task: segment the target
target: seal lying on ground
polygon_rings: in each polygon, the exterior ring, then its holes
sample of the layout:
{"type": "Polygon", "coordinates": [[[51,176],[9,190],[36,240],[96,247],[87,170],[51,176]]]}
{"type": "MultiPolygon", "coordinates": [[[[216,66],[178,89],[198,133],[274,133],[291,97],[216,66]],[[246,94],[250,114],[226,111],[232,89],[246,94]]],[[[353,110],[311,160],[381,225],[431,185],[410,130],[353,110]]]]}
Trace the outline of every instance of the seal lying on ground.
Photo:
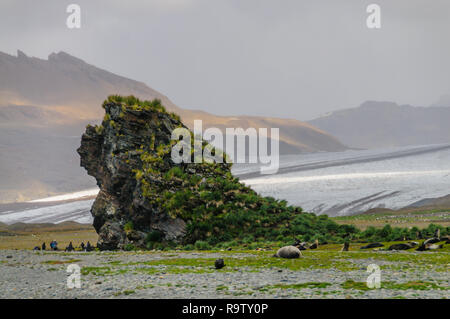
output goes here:
{"type": "Polygon", "coordinates": [[[432,250],[439,249],[443,248],[444,245],[443,244],[437,245],[438,244],[433,244],[427,243],[429,244],[423,244],[416,249],[417,251],[421,251],[432,250]]]}
{"type": "Polygon", "coordinates": [[[429,250],[440,249],[444,247],[444,245],[442,244],[438,245],[436,244],[432,244],[430,245],[429,245],[426,247],[428,251],[429,250]]]}
{"type": "Polygon", "coordinates": [[[317,238],[314,243],[315,244],[313,244],[308,248],[311,249],[317,249],[319,245],[317,238]]]}
{"type": "Polygon", "coordinates": [[[423,251],[431,249],[438,249],[440,248],[438,247],[442,245],[433,245],[433,244],[440,242],[440,239],[436,237],[434,237],[432,238],[426,239],[417,249],[417,251],[423,251]],[[436,247],[434,248],[429,248],[431,247],[436,247]]]}
{"type": "Polygon", "coordinates": [[[409,242],[411,243],[404,243],[394,244],[389,247],[388,250],[407,250],[412,248],[416,246],[418,244],[414,242],[409,242]]]}
{"type": "Polygon", "coordinates": [[[446,244],[450,244],[450,236],[445,236],[440,239],[443,241],[445,241],[446,244]]]}
{"type": "Polygon", "coordinates": [[[301,252],[297,247],[293,246],[285,246],[281,248],[280,248],[274,256],[275,257],[286,258],[290,259],[294,258],[298,258],[302,256],[301,252]]]}
{"type": "Polygon", "coordinates": [[[384,245],[378,242],[374,242],[376,243],[371,243],[365,246],[359,248],[362,249],[367,249],[380,247],[384,247],[384,245]]]}
{"type": "Polygon", "coordinates": [[[424,245],[433,244],[437,243],[441,241],[440,238],[436,237],[434,237],[432,238],[426,239],[423,244],[424,245]]]}
{"type": "Polygon", "coordinates": [[[295,241],[291,246],[297,247],[300,250],[307,250],[308,245],[309,244],[305,242],[301,242],[299,239],[295,239],[295,241]]]}

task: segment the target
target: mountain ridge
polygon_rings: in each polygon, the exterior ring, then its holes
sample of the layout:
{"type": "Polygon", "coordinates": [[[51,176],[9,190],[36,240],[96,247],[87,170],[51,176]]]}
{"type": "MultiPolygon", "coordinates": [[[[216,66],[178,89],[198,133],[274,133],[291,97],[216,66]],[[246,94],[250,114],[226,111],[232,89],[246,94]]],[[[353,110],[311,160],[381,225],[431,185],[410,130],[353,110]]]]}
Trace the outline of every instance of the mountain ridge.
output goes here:
{"type": "Polygon", "coordinates": [[[58,53],[51,53],[47,60],[29,57],[19,50],[16,57],[1,52],[0,57],[0,89],[0,105],[31,105],[57,111],[64,114],[69,114],[71,118],[83,120],[101,120],[102,110],[99,106],[106,97],[112,94],[132,95],[147,99],[160,99],[162,103],[169,111],[178,113],[189,128],[193,128],[193,119],[203,120],[205,128],[212,127],[221,127],[227,124],[234,124],[231,119],[238,118],[242,128],[255,127],[271,127],[280,126],[280,140],[290,145],[299,152],[330,151],[345,150],[346,146],[322,130],[314,127],[307,123],[292,119],[281,119],[272,117],[252,116],[219,116],[203,111],[183,109],[173,103],[168,97],[140,82],[104,70],[87,63],[82,60],[62,51],[58,53]]]}
{"type": "Polygon", "coordinates": [[[360,148],[376,148],[446,143],[450,142],[450,128],[447,123],[450,118],[450,107],[444,106],[433,106],[423,107],[419,106],[403,105],[387,101],[366,101],[358,107],[339,110],[307,122],[336,137],[349,147],[360,148]]]}
{"type": "Polygon", "coordinates": [[[280,153],[292,153],[345,150],[346,146],[330,135],[306,123],[295,120],[247,116],[217,116],[208,112],[183,109],[176,105],[166,96],[141,82],[130,79],[99,68],[65,52],[51,53],[47,60],[28,56],[20,50],[16,56],[0,52],[0,150],[3,155],[0,159],[0,202],[23,201],[91,188],[95,185],[94,180],[86,175],[78,165],[79,158],[75,151],[79,144],[78,138],[87,124],[97,124],[103,117],[102,101],[110,94],[133,95],[145,100],[159,99],[167,110],[179,114],[187,126],[192,129],[194,119],[203,120],[203,128],[216,127],[223,129],[227,127],[257,128],[264,127],[280,127],[280,153]]]}

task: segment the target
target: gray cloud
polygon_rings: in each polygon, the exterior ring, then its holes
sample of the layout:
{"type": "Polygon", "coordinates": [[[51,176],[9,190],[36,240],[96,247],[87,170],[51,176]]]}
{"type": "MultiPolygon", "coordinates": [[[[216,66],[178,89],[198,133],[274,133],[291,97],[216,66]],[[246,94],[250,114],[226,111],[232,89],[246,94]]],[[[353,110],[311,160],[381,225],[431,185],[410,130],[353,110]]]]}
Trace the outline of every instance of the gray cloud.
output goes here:
{"type": "Polygon", "coordinates": [[[63,50],[97,66],[143,82],[167,95],[181,107],[201,109],[219,114],[247,114],[288,117],[306,120],[332,110],[356,106],[366,100],[387,100],[418,105],[430,105],[442,95],[450,92],[450,45],[448,38],[450,27],[450,2],[443,0],[360,1],[310,0],[221,0],[87,1],[51,1],[13,0],[0,3],[0,51],[15,53],[16,49],[21,49],[29,55],[46,58],[50,52],[63,50]],[[377,2],[382,8],[382,29],[370,30],[365,27],[366,5],[377,2]],[[82,29],[70,30],[65,27],[66,16],[65,7],[71,3],[80,4],[82,11],[82,29]]]}

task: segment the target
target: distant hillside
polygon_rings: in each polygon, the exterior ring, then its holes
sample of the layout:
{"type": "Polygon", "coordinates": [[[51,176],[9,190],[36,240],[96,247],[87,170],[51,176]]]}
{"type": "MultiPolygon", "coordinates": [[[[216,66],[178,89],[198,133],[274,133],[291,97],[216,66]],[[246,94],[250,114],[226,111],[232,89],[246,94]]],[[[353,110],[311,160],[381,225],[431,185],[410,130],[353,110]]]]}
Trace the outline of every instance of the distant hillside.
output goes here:
{"type": "Polygon", "coordinates": [[[435,106],[450,106],[450,94],[445,94],[447,95],[442,95],[438,100],[437,102],[432,105],[435,106]]]}
{"type": "Polygon", "coordinates": [[[416,202],[408,206],[407,208],[420,208],[424,207],[441,208],[447,208],[447,210],[450,206],[450,194],[445,196],[437,198],[426,198],[416,202]]]}
{"type": "MultiPolygon", "coordinates": [[[[17,57],[0,52],[0,106],[22,105],[39,107],[47,111],[59,112],[61,117],[59,123],[65,119],[76,120],[99,120],[103,113],[101,103],[109,94],[134,95],[143,99],[151,99],[158,98],[167,109],[179,114],[188,127],[192,127],[194,118],[204,120],[204,127],[234,127],[238,125],[243,128],[254,127],[280,127],[280,140],[290,146],[290,152],[338,151],[347,148],[333,137],[309,124],[300,121],[265,117],[243,116],[230,117],[222,116],[216,116],[206,112],[181,109],[173,103],[164,95],[152,89],[143,83],[122,77],[98,68],[68,54],[63,52],[49,54],[48,60],[29,57],[19,50],[17,57]]],[[[50,113],[42,114],[45,120],[50,113]]],[[[9,109],[0,112],[5,114],[9,109]]],[[[57,116],[52,112],[52,117],[57,116]]]]}
{"type": "Polygon", "coordinates": [[[25,200],[48,196],[63,192],[69,192],[91,187],[96,183],[79,168],[79,158],[75,151],[80,142],[80,138],[86,124],[100,121],[104,111],[101,107],[103,100],[110,94],[134,95],[142,99],[160,99],[168,110],[178,113],[186,125],[192,128],[194,118],[203,120],[203,128],[214,127],[241,127],[245,129],[249,127],[280,127],[280,152],[291,153],[326,151],[338,151],[346,149],[337,139],[307,123],[293,120],[246,116],[229,117],[217,116],[201,111],[184,110],[175,105],[164,95],[140,82],[129,79],[98,68],[64,52],[50,54],[47,60],[25,56],[24,52],[18,51],[17,57],[0,52],[0,153],[0,202],[25,200]]]}
{"type": "Polygon", "coordinates": [[[360,148],[373,148],[414,145],[447,143],[450,142],[450,107],[446,106],[416,107],[408,105],[400,105],[390,102],[381,102],[369,101],[364,103],[359,107],[337,111],[325,116],[309,121],[309,123],[327,132],[336,137],[345,144],[351,147],[360,148]]]}
{"type": "Polygon", "coordinates": [[[65,115],[78,119],[99,119],[102,113],[101,104],[107,95],[114,94],[131,94],[151,99],[157,98],[161,100],[166,107],[172,110],[179,110],[166,96],[150,88],[143,83],[122,77],[96,67],[66,53],[62,52],[50,54],[47,60],[27,56],[19,50],[17,57],[0,52],[0,105],[26,105],[41,106],[48,110],[59,111],[65,115]]]}

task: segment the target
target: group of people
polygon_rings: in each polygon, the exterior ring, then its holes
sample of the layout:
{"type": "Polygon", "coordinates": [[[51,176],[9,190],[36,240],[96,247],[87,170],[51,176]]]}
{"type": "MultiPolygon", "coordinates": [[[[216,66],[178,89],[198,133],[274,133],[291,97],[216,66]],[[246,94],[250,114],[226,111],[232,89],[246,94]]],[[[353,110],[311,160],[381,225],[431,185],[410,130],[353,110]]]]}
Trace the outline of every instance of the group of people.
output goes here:
{"type": "MultiPolygon", "coordinates": [[[[82,252],[83,251],[89,252],[92,251],[94,249],[90,242],[88,241],[86,245],[85,245],[83,241],[80,246],[82,252]]],[[[74,249],[73,245],[71,241],[67,247],[66,247],[65,251],[75,251],[75,247],[74,249]]]]}
{"type": "MultiPolygon", "coordinates": [[[[83,251],[89,252],[94,250],[94,248],[88,240],[86,246],[83,241],[80,246],[82,252],[83,251]]],[[[54,240],[50,242],[50,250],[58,251],[58,244],[56,240],[54,240]]],[[[45,251],[47,247],[46,246],[46,242],[42,243],[41,247],[37,246],[33,249],[36,250],[41,250],[45,251]]],[[[75,249],[71,241],[68,246],[65,249],[65,251],[75,251],[75,249]]]]}

